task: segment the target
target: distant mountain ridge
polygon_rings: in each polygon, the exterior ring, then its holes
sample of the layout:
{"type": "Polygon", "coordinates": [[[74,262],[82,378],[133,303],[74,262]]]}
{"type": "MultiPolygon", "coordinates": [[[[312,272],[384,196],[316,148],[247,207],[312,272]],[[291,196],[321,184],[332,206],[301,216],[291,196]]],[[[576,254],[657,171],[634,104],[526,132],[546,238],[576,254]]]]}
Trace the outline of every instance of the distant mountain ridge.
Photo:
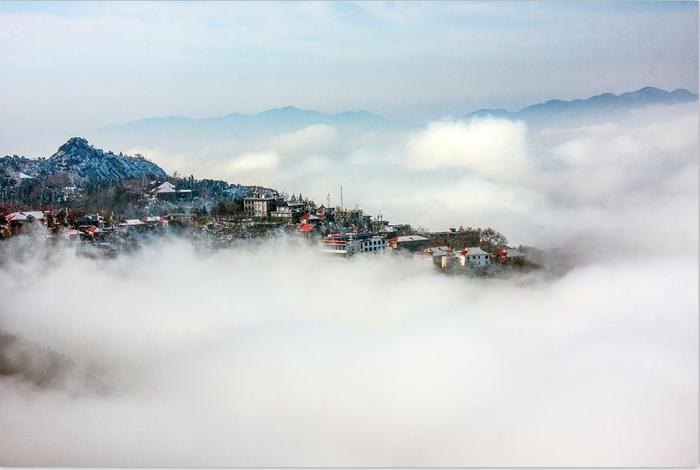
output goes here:
{"type": "Polygon", "coordinates": [[[463,119],[488,116],[533,122],[562,118],[593,117],[599,113],[608,112],[623,112],[651,105],[687,103],[698,100],[698,95],[690,92],[686,89],[677,89],[673,91],[667,91],[653,87],[646,87],[639,90],[620,94],[605,93],[585,99],[576,99],[569,101],[554,99],[541,103],[528,106],[518,111],[511,111],[503,109],[480,109],[465,115],[463,119]]]}
{"type": "Polygon", "coordinates": [[[386,119],[378,115],[363,110],[357,111],[348,111],[331,114],[313,110],[307,110],[291,106],[286,106],[279,108],[273,108],[253,114],[247,114],[235,112],[220,116],[201,118],[194,118],[181,116],[159,117],[149,117],[119,125],[109,126],[103,129],[131,126],[137,123],[165,121],[178,121],[194,123],[213,123],[228,122],[251,123],[257,121],[265,121],[269,123],[284,123],[290,120],[312,122],[320,124],[346,123],[354,121],[360,122],[386,123],[386,119]]]}
{"type": "Polygon", "coordinates": [[[78,137],[73,137],[59,147],[57,151],[48,158],[31,159],[18,156],[7,156],[0,158],[0,172],[12,175],[21,173],[24,177],[41,178],[50,176],[57,173],[64,173],[74,179],[82,179],[92,181],[114,181],[144,177],[159,178],[167,178],[166,172],[157,165],[141,156],[132,156],[103,151],[90,145],[86,139],[78,137]]]}
{"type": "MultiPolygon", "coordinates": [[[[85,132],[86,137],[110,148],[159,148],[174,152],[193,152],[234,142],[238,145],[256,144],[268,138],[287,133],[292,133],[313,125],[329,125],[337,132],[347,136],[358,136],[367,132],[415,129],[420,127],[420,123],[391,121],[367,111],[350,111],[335,113],[327,113],[290,106],[285,106],[251,114],[234,112],[220,116],[199,118],[177,116],[165,117],[151,117],[85,132]]],[[[499,109],[480,109],[465,115],[462,119],[489,116],[525,121],[533,128],[540,126],[556,126],[599,121],[611,118],[613,114],[619,114],[650,105],[683,103],[697,101],[698,96],[684,89],[667,91],[652,87],[646,87],[636,91],[619,94],[605,93],[585,99],[563,100],[555,99],[525,107],[518,111],[499,109]]]]}
{"type": "Polygon", "coordinates": [[[274,108],[255,114],[230,113],[222,116],[203,118],[177,117],[150,117],[126,123],[93,130],[87,133],[91,140],[98,140],[110,146],[124,145],[128,147],[160,145],[176,139],[179,144],[186,145],[188,139],[201,143],[228,139],[239,140],[263,138],[274,134],[289,133],[314,125],[326,125],[334,127],[338,132],[361,133],[388,126],[389,122],[381,116],[365,111],[351,111],[331,114],[297,108],[293,106],[287,106],[280,108],[274,108]]]}

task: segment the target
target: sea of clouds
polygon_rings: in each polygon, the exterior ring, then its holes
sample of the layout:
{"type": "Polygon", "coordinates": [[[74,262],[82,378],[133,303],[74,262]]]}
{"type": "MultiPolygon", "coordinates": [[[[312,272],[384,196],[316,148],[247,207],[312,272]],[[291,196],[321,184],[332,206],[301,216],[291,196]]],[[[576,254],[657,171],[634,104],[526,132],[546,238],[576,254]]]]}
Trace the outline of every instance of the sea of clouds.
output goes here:
{"type": "MultiPolygon", "coordinates": [[[[697,102],[683,105],[648,107],[607,122],[604,115],[595,124],[583,123],[578,127],[559,127],[554,117],[550,127],[529,130],[526,123],[500,119],[442,120],[417,128],[348,135],[328,125],[315,125],[293,132],[247,141],[216,140],[192,144],[196,151],[179,142],[171,148],[132,147],[130,153],[141,152],[172,173],[224,179],[244,184],[258,184],[313,198],[320,204],[330,195],[332,205],[340,204],[339,187],[343,185],[345,206],[357,205],[371,215],[382,214],[386,220],[442,230],[461,224],[475,226],[494,225],[521,243],[549,244],[585,232],[599,224],[601,230],[609,234],[623,212],[630,216],[618,230],[636,232],[649,216],[684,210],[688,204],[697,204],[697,102]]],[[[692,218],[673,217],[676,222],[692,222],[682,232],[693,239],[697,232],[692,218]]]]}
{"type": "Polygon", "coordinates": [[[317,126],[277,137],[238,152],[200,153],[198,166],[244,179],[242,175],[308,195],[326,194],[329,182],[341,181],[361,206],[381,211],[391,220],[438,229],[456,225],[492,225],[515,242],[530,243],[576,260],[574,267],[557,276],[537,274],[498,280],[446,276],[424,261],[392,256],[357,257],[347,262],[326,259],[309,246],[284,238],[208,252],[181,239],[168,239],[115,259],[92,259],[23,238],[0,244],[0,374],[0,465],[123,466],[492,466],[694,466],[698,459],[698,119],[696,107],[678,106],[639,112],[620,122],[530,131],[524,123],[490,119],[467,122],[444,120],[412,131],[360,136],[347,141],[332,128],[317,126]]]}

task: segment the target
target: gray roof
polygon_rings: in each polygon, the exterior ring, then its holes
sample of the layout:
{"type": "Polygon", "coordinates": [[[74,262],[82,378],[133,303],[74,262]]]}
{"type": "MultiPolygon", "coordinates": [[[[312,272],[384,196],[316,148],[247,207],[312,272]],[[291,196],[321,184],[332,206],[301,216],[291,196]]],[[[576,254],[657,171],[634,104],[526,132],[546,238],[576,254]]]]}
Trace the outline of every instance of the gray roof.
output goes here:
{"type": "Polygon", "coordinates": [[[401,236],[397,237],[397,242],[399,243],[403,242],[420,241],[425,241],[429,240],[428,238],[418,235],[409,235],[407,236],[401,236]]]}

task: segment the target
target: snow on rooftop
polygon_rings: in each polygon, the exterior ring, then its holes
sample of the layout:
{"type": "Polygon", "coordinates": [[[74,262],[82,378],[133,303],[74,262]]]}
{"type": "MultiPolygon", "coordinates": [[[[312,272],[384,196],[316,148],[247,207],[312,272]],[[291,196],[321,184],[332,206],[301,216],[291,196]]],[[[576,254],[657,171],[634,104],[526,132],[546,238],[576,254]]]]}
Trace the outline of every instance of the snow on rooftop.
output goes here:
{"type": "Polygon", "coordinates": [[[45,216],[43,211],[29,211],[23,212],[14,212],[6,215],[5,217],[7,221],[19,221],[26,220],[30,217],[37,219],[44,219],[45,216]]]}
{"type": "Polygon", "coordinates": [[[396,240],[398,244],[399,243],[404,242],[421,241],[425,241],[429,240],[428,238],[418,235],[408,235],[406,236],[398,236],[396,240]]]}
{"type": "Polygon", "coordinates": [[[169,193],[176,192],[175,187],[176,186],[171,183],[167,181],[161,184],[156,188],[158,193],[169,193]]]}
{"type": "Polygon", "coordinates": [[[138,219],[127,219],[123,222],[128,226],[142,225],[145,223],[138,219]]]}

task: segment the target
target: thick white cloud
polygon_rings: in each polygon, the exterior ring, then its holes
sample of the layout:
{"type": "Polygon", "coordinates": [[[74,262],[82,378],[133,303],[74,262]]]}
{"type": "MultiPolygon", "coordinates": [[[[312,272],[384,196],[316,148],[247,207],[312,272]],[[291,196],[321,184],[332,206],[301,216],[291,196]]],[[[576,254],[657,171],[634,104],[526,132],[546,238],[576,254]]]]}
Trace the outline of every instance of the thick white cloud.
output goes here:
{"type": "Polygon", "coordinates": [[[524,123],[514,122],[508,120],[487,118],[474,120],[470,122],[456,121],[437,122],[429,124],[426,129],[410,136],[406,151],[406,164],[410,169],[425,170],[444,168],[463,168],[478,176],[501,182],[519,181],[530,171],[526,153],[526,127],[524,123]]]}
{"type": "MultiPolygon", "coordinates": [[[[668,179],[675,177],[692,165],[696,165],[697,133],[698,118],[696,113],[691,112],[669,120],[661,119],[631,127],[613,123],[560,132],[558,142],[554,144],[551,153],[552,161],[561,163],[564,167],[551,175],[557,178],[558,188],[554,191],[562,197],[581,203],[587,202],[596,203],[616,202],[619,198],[658,190],[660,185],[668,179]]],[[[558,133],[546,132],[548,140],[558,133]]]]}
{"type": "MultiPolygon", "coordinates": [[[[88,386],[77,373],[65,372],[66,385],[38,388],[14,376],[0,376],[0,438],[4,444],[1,460],[4,465],[181,466],[513,465],[607,465],[660,466],[697,464],[697,259],[660,253],[581,265],[560,278],[530,277],[504,282],[447,277],[433,271],[430,263],[383,256],[336,263],[297,243],[281,240],[209,253],[175,240],[109,262],[79,258],[68,250],[47,257],[39,245],[24,259],[5,262],[0,270],[0,328],[72,358],[76,369],[90,369],[101,387],[88,386]]],[[[20,249],[3,244],[3,258],[20,249]]]]}
{"type": "Polygon", "coordinates": [[[331,153],[337,149],[339,136],[336,130],[331,126],[323,124],[309,126],[298,131],[280,135],[269,139],[271,145],[285,155],[294,157],[301,155],[331,153]]]}
{"type": "Polygon", "coordinates": [[[269,152],[271,153],[248,153],[235,158],[225,164],[229,174],[241,173],[246,174],[244,173],[257,170],[272,170],[277,168],[279,159],[278,155],[275,153],[269,152]]]}

